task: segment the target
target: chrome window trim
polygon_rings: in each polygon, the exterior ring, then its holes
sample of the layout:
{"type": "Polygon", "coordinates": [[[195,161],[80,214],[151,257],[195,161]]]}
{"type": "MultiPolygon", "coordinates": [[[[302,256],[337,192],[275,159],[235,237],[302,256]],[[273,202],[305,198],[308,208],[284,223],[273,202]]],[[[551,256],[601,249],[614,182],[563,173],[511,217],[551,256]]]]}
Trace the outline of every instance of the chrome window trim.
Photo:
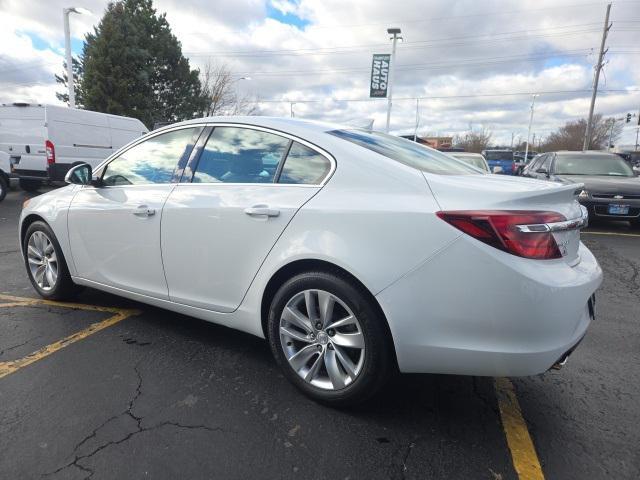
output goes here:
{"type": "Polygon", "coordinates": [[[132,148],[143,142],[162,134],[187,128],[194,128],[206,126],[206,121],[201,123],[197,123],[164,128],[154,131],[148,133],[139,138],[136,139],[122,147],[104,160],[94,168],[94,173],[99,172],[101,176],[103,172],[101,170],[114,160],[119,157],[127,151],[132,148]]]}
{"type": "MultiPolygon", "coordinates": [[[[306,140],[289,133],[269,127],[266,127],[244,123],[224,122],[206,122],[206,121],[164,128],[150,133],[126,145],[106,159],[96,167],[95,171],[102,175],[102,169],[106,167],[109,163],[117,158],[131,148],[149,139],[162,134],[181,129],[203,127],[227,127],[246,128],[265,132],[280,136],[299,143],[315,151],[327,159],[330,164],[330,169],[321,182],[317,184],[301,184],[269,183],[242,183],[220,182],[205,182],[199,183],[187,182],[183,183],[177,182],[173,182],[170,184],[187,185],[233,185],[240,186],[259,185],[264,186],[268,185],[279,186],[299,186],[316,188],[324,186],[333,175],[337,167],[337,163],[334,156],[330,153],[322,148],[306,140]]],[[[131,185],[103,186],[98,188],[119,188],[140,187],[158,184],[141,184],[139,185],[131,185]]],[[[287,161],[285,156],[283,164],[287,161]]]]}
{"type": "Polygon", "coordinates": [[[580,229],[586,227],[588,223],[588,212],[586,208],[581,205],[581,217],[559,222],[538,224],[520,225],[516,225],[517,230],[522,233],[537,233],[556,232],[580,229]]]}
{"type": "MultiPolygon", "coordinates": [[[[295,184],[273,183],[243,183],[221,182],[208,182],[196,183],[196,185],[218,185],[222,184],[231,185],[274,185],[278,186],[289,185],[303,185],[309,187],[323,187],[331,177],[335,171],[337,166],[336,161],[332,154],[318,146],[306,140],[289,133],[269,127],[248,124],[244,123],[222,122],[210,122],[205,124],[214,128],[219,127],[229,127],[244,128],[261,131],[280,136],[299,143],[315,151],[327,159],[330,164],[330,169],[321,182],[317,184],[295,184]]],[[[282,164],[286,163],[286,156],[282,164]]]]}

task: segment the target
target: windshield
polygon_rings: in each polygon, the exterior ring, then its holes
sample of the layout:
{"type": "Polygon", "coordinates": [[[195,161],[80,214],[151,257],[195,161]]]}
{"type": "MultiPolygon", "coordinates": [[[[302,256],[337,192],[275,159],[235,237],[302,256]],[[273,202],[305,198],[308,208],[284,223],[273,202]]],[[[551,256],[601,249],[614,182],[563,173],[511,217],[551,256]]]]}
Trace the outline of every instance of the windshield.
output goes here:
{"type": "Polygon", "coordinates": [[[494,151],[488,150],[483,152],[485,157],[487,161],[504,160],[509,161],[513,161],[513,152],[509,151],[494,151]]]}
{"type": "Polygon", "coordinates": [[[558,154],[556,158],[555,171],[556,175],[589,175],[622,176],[629,177],[634,176],[633,171],[625,161],[616,155],[564,155],[558,154]]]}
{"type": "Polygon", "coordinates": [[[489,171],[485,161],[483,157],[479,155],[459,154],[451,154],[456,158],[464,162],[482,170],[489,171]]]}
{"type": "Polygon", "coordinates": [[[348,130],[336,130],[327,132],[333,135],[356,144],[362,147],[404,164],[428,173],[456,175],[467,174],[479,174],[478,170],[448,155],[409,140],[378,132],[355,129],[348,130]]]}

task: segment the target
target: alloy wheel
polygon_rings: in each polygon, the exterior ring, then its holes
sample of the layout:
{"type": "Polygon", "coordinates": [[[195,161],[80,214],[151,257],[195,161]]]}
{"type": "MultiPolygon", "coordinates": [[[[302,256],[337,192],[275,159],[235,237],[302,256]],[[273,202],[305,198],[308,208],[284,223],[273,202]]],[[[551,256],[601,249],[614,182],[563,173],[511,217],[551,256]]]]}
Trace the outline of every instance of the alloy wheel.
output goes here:
{"type": "Polygon", "coordinates": [[[279,328],[281,345],[290,366],[305,381],[319,388],[329,390],[338,390],[344,388],[354,382],[362,370],[365,356],[365,338],[358,319],[345,303],[334,294],[321,290],[305,290],[292,297],[285,306],[281,315],[279,328]]]}
{"type": "Polygon", "coordinates": [[[27,246],[27,258],[30,271],[32,277],[40,289],[44,291],[49,291],[55,287],[57,281],[59,264],[53,243],[49,237],[43,232],[38,230],[33,233],[29,239],[27,246]]]}

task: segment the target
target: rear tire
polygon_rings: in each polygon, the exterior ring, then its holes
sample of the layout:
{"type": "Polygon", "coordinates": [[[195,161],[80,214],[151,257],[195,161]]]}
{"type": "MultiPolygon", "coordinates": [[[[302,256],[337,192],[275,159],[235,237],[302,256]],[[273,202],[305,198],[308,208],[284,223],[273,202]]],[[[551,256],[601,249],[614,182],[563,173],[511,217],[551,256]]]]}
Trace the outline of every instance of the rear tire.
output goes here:
{"type": "Polygon", "coordinates": [[[4,175],[0,174],[0,203],[6,196],[9,188],[9,184],[7,180],[4,176],[4,175]]]}
{"type": "Polygon", "coordinates": [[[343,407],[354,405],[367,400],[380,390],[390,377],[393,364],[392,342],[385,323],[369,294],[339,275],[325,272],[307,272],[296,275],[281,286],[272,300],[268,321],[268,335],[272,353],[288,380],[310,398],[330,406],[343,407]],[[302,316],[291,317],[291,310],[302,316]]]}
{"type": "Polygon", "coordinates": [[[23,240],[24,261],[28,276],[34,288],[41,297],[52,300],[63,300],[71,298],[79,289],[73,282],[69,273],[63,253],[53,231],[47,224],[41,221],[35,221],[28,227],[23,240]]]}
{"type": "Polygon", "coordinates": [[[34,192],[36,191],[41,187],[42,183],[40,180],[24,179],[20,179],[19,182],[20,188],[25,191],[30,192],[34,192]]]}

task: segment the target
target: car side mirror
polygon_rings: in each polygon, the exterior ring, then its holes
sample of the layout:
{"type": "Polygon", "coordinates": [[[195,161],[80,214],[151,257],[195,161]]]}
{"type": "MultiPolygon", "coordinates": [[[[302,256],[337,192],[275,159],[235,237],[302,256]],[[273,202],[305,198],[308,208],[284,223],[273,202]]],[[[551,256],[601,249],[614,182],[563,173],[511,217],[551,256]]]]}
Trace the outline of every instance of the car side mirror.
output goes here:
{"type": "Polygon", "coordinates": [[[497,174],[504,172],[501,166],[494,166],[492,169],[492,173],[497,174]]]}
{"type": "Polygon", "coordinates": [[[95,183],[92,177],[92,168],[89,164],[85,163],[81,163],[72,167],[67,173],[65,177],[65,182],[70,184],[79,185],[90,185],[95,183]]]}
{"type": "Polygon", "coordinates": [[[547,176],[549,176],[549,173],[547,169],[545,168],[540,168],[535,171],[538,173],[543,174],[547,176]]]}

